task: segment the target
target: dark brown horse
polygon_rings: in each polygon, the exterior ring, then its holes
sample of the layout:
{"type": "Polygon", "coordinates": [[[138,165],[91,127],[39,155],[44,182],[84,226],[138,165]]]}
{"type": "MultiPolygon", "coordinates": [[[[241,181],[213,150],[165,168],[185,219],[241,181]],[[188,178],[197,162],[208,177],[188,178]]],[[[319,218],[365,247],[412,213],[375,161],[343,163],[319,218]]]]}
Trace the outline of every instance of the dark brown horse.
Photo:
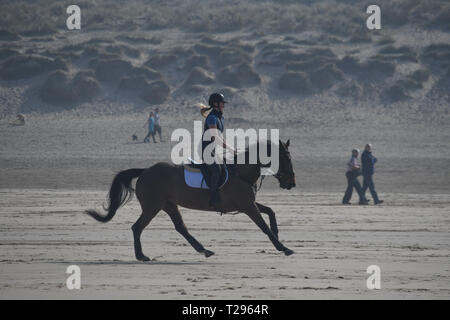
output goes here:
{"type": "MultiPolygon", "coordinates": [[[[131,184],[133,178],[137,178],[135,192],[142,209],[142,214],[132,227],[134,238],[135,253],[137,260],[144,261],[150,260],[142,251],[140,237],[142,232],[160,210],[164,210],[170,217],[176,229],[193,247],[196,251],[208,257],[215,253],[205,249],[188,231],[183,222],[178,206],[193,209],[211,211],[209,207],[209,190],[194,188],[187,186],[184,179],[184,170],[182,165],[176,165],[160,162],[147,169],[131,169],[118,172],[113,181],[109,193],[109,205],[105,209],[108,215],[104,216],[93,210],[87,210],[86,213],[101,222],[107,222],[111,220],[119,207],[123,205],[131,198],[133,190],[131,184]]],[[[266,166],[261,164],[258,157],[257,164],[234,164],[235,173],[230,175],[228,181],[220,190],[220,200],[218,209],[223,213],[236,211],[246,213],[250,218],[269,238],[277,250],[282,251],[287,255],[291,255],[293,251],[285,247],[278,239],[278,229],[274,211],[270,208],[255,201],[256,195],[256,183],[261,174],[261,168],[266,166]],[[270,222],[270,229],[262,217],[261,213],[267,214],[270,222]]],[[[278,180],[282,189],[290,189],[295,186],[295,177],[288,148],[289,140],[285,143],[279,141],[279,171],[274,175],[278,180]]],[[[267,142],[267,149],[270,153],[271,142],[267,142]]],[[[245,152],[245,159],[249,159],[248,148],[245,152]]]]}

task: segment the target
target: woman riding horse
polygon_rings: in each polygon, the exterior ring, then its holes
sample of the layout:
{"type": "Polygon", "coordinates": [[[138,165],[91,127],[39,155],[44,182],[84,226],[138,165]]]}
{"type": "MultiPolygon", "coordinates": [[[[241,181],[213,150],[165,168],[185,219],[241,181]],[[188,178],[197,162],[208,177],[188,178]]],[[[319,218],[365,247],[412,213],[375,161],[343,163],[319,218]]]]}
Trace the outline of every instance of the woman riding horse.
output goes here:
{"type": "MultiPolygon", "coordinates": [[[[118,209],[130,199],[134,190],[131,186],[132,179],[137,178],[135,192],[142,209],[142,214],[132,227],[136,260],[149,261],[148,257],[143,255],[140,238],[142,232],[160,210],[164,210],[170,217],[176,229],[193,247],[196,251],[208,257],[215,253],[206,249],[188,232],[181,215],[178,206],[192,209],[210,211],[208,190],[188,187],[184,180],[184,166],[160,162],[147,169],[131,169],[118,172],[113,181],[109,193],[109,205],[105,209],[108,215],[104,216],[93,210],[87,210],[86,213],[101,222],[107,222],[111,220],[118,209]]],[[[223,213],[236,211],[246,213],[250,218],[269,238],[277,250],[281,251],[290,256],[294,252],[284,246],[278,239],[278,229],[275,214],[271,208],[256,202],[256,183],[261,174],[261,168],[271,166],[262,164],[258,159],[257,164],[236,164],[233,175],[230,175],[228,182],[221,189],[221,197],[217,205],[218,210],[223,213]],[[261,213],[267,214],[270,222],[270,229],[262,218],[261,213]]],[[[281,188],[288,190],[295,186],[295,177],[288,148],[289,140],[285,143],[279,141],[279,170],[274,176],[279,182],[281,188]]],[[[266,150],[271,150],[272,143],[267,141],[266,150]]],[[[249,160],[249,150],[245,150],[244,158],[249,160]]],[[[235,163],[238,155],[235,155],[235,163]]]]}
{"type": "Polygon", "coordinates": [[[209,109],[212,109],[206,118],[202,138],[202,157],[203,163],[205,163],[207,167],[207,171],[209,176],[207,180],[208,186],[210,190],[210,200],[209,204],[211,209],[215,209],[217,211],[219,199],[219,191],[218,191],[220,176],[224,170],[223,165],[214,158],[221,156],[215,154],[215,148],[212,148],[211,152],[208,151],[211,144],[218,145],[229,150],[235,154],[237,152],[225,142],[222,135],[224,130],[224,122],[223,113],[226,101],[222,93],[213,93],[209,98],[209,109]],[[211,133],[211,137],[206,137],[207,133],[211,133]]]}

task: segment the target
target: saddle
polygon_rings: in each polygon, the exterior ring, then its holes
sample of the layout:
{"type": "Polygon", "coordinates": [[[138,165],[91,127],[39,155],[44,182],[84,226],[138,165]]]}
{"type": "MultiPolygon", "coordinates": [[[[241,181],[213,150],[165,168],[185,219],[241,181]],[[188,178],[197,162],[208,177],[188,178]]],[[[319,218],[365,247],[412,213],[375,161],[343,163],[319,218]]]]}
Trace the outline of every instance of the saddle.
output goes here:
{"type": "MultiPolygon", "coordinates": [[[[196,188],[209,189],[209,173],[207,169],[207,165],[204,163],[199,163],[194,160],[189,158],[190,163],[183,164],[185,179],[185,181],[188,186],[196,188]]],[[[218,189],[222,188],[228,180],[229,174],[228,166],[224,164],[225,165],[221,165],[221,169],[222,168],[219,180],[218,189]]]]}

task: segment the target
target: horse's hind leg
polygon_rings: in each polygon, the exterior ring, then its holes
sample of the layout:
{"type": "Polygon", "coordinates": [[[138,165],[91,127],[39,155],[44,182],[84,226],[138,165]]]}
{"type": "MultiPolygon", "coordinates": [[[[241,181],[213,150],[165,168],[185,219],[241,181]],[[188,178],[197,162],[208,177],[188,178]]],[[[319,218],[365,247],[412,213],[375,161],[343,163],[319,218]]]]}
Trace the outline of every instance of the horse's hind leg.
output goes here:
{"type": "Polygon", "coordinates": [[[156,215],[160,210],[160,208],[155,207],[153,208],[145,208],[142,213],[138,220],[133,224],[132,228],[134,238],[134,242],[135,254],[137,260],[142,261],[151,261],[148,257],[143,254],[142,249],[140,238],[141,234],[144,229],[156,215]]]}
{"type": "Polygon", "coordinates": [[[174,203],[167,202],[163,209],[170,217],[174,225],[176,230],[189,242],[196,251],[203,254],[208,257],[214,254],[214,252],[205,249],[188,231],[184,223],[181,215],[178,209],[177,205],[173,204],[174,203]]]}

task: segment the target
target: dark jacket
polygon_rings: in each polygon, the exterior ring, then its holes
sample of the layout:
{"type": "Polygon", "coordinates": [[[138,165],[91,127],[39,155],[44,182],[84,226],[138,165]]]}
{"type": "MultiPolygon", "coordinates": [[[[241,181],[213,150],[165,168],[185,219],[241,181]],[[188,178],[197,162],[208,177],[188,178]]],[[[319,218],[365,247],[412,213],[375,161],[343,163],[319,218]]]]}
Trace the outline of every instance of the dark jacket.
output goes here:
{"type": "Polygon", "coordinates": [[[377,160],[372,154],[372,153],[365,150],[362,154],[361,158],[362,162],[362,174],[365,176],[373,175],[374,173],[374,165],[377,161],[377,160]]]}
{"type": "Polygon", "coordinates": [[[215,125],[219,131],[223,133],[224,129],[224,120],[223,115],[219,112],[213,109],[209,114],[205,120],[205,122],[202,137],[202,159],[203,157],[203,152],[206,147],[211,143],[212,143],[212,140],[208,141],[203,141],[203,137],[205,133],[209,128],[210,125],[215,125]]]}

